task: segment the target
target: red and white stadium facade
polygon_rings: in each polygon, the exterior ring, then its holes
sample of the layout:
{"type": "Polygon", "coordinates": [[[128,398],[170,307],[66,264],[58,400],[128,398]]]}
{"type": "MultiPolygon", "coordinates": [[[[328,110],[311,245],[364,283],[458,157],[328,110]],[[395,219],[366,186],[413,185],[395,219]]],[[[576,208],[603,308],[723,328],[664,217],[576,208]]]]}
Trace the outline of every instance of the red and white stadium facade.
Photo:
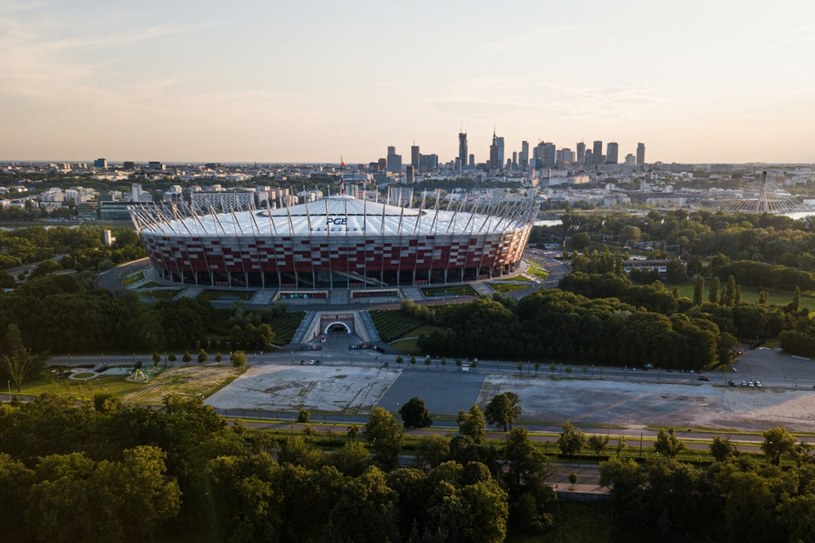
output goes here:
{"type": "Polygon", "coordinates": [[[504,275],[515,271],[526,245],[539,206],[531,200],[476,205],[465,212],[465,203],[441,205],[437,197],[433,207],[409,208],[341,195],[295,206],[273,209],[223,210],[197,210],[183,204],[170,207],[134,206],[130,214],[144,243],[153,267],[165,280],[210,286],[273,288],[336,288],[406,286],[462,282],[504,275]]]}

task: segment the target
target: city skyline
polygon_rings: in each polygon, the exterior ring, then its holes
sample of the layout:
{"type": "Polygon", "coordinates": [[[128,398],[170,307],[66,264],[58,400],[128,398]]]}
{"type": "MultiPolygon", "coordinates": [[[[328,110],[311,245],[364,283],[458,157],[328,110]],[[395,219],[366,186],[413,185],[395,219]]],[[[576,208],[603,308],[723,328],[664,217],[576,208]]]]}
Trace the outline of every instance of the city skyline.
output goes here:
{"type": "Polygon", "coordinates": [[[413,142],[445,163],[460,156],[458,131],[468,133],[468,153],[487,163],[493,130],[504,139],[505,160],[527,140],[533,147],[542,140],[575,150],[578,142],[618,142],[620,160],[646,142],[648,162],[814,162],[810,142],[815,134],[815,75],[807,68],[815,24],[791,22],[811,20],[815,7],[807,2],[785,1],[771,11],[758,2],[691,2],[667,5],[630,0],[607,5],[599,1],[570,5],[524,1],[498,6],[488,2],[387,4],[358,1],[346,6],[322,0],[304,4],[244,2],[235,7],[213,2],[88,2],[67,4],[47,1],[4,3],[0,8],[0,112],[7,127],[0,136],[0,160],[90,160],[103,156],[112,161],[329,162],[369,163],[385,156],[388,145],[407,158],[413,142]]]}

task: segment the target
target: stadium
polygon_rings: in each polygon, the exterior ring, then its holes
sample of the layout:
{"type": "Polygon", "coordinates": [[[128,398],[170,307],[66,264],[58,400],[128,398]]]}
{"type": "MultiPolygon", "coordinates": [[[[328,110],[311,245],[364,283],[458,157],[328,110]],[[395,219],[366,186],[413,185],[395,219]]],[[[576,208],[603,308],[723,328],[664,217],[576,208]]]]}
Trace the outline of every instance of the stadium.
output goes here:
{"type": "Polygon", "coordinates": [[[186,204],[163,207],[134,206],[130,212],[153,267],[161,278],[167,281],[196,285],[243,288],[337,289],[346,288],[374,288],[455,283],[501,276],[515,271],[522,257],[538,207],[532,199],[473,205],[449,201],[444,207],[436,196],[434,206],[407,207],[336,194],[316,201],[289,207],[258,209],[196,209],[186,204]]]}

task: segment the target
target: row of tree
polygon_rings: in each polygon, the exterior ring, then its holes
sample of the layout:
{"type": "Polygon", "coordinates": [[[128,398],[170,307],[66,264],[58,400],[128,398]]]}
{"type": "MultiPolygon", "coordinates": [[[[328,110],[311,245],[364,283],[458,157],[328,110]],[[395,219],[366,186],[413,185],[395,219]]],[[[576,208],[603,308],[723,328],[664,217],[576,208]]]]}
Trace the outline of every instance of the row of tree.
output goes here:
{"type": "Polygon", "coordinates": [[[70,401],[47,395],[29,404],[0,407],[0,521],[9,540],[66,542],[81,541],[138,541],[191,532],[201,541],[443,541],[502,542],[510,529],[536,533],[546,530],[553,522],[554,493],[545,484],[548,465],[523,428],[513,428],[504,443],[486,443],[486,418],[477,406],[460,415],[461,432],[453,438],[425,437],[418,443],[413,467],[399,467],[404,437],[403,428],[387,410],[374,408],[358,439],[357,427],[349,428],[348,440],[338,448],[323,451],[309,435],[279,439],[235,425],[230,425],[198,400],[166,399],[163,411],[123,406],[109,396],[95,398],[94,406],[75,407],[70,401]]]}

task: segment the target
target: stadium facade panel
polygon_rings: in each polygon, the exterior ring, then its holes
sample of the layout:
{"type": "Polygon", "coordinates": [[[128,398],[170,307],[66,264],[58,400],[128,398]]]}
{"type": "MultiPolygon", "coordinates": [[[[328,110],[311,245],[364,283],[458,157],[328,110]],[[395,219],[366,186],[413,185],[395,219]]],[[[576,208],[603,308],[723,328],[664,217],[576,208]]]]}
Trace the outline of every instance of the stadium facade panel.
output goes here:
{"type": "Polygon", "coordinates": [[[442,211],[437,201],[434,209],[400,207],[342,196],[332,196],[319,201],[281,209],[204,210],[181,206],[169,208],[134,208],[131,213],[153,266],[165,280],[208,286],[271,288],[333,288],[403,286],[458,282],[501,276],[515,271],[527,242],[538,207],[530,200],[490,205],[464,212],[462,203],[454,211],[451,203],[442,211]]]}

